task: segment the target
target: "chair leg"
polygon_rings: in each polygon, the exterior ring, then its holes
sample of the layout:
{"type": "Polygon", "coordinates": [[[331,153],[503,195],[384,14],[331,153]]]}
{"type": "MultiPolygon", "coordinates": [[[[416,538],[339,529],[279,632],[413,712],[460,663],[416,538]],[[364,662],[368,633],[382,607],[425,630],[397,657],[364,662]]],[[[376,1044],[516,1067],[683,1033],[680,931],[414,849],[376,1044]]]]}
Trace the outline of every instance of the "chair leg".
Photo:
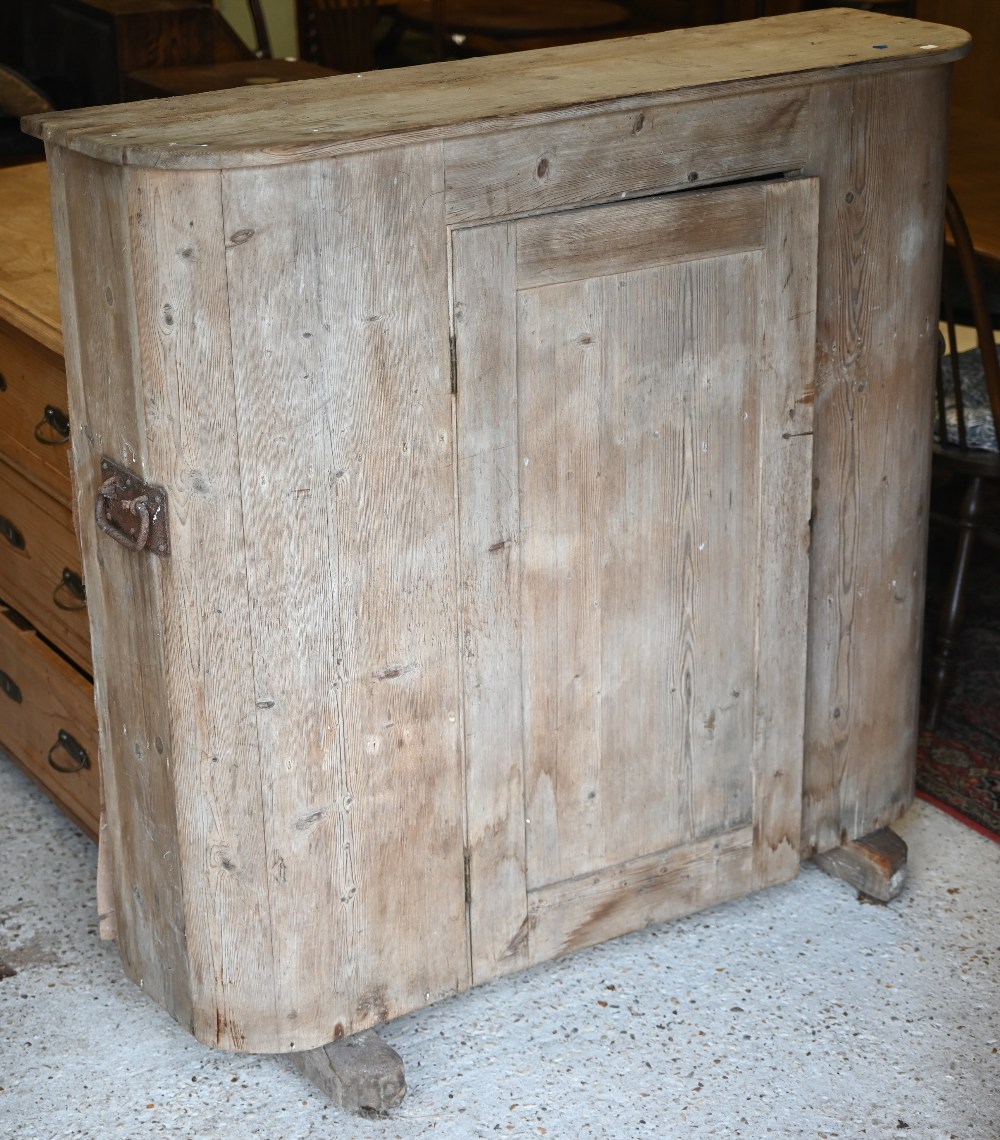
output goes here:
{"type": "Polygon", "coordinates": [[[983,479],[977,475],[971,479],[960,508],[958,546],[938,624],[931,664],[930,697],[925,724],[927,728],[935,728],[953,678],[957,640],[964,616],[966,583],[982,501],[983,479]]]}

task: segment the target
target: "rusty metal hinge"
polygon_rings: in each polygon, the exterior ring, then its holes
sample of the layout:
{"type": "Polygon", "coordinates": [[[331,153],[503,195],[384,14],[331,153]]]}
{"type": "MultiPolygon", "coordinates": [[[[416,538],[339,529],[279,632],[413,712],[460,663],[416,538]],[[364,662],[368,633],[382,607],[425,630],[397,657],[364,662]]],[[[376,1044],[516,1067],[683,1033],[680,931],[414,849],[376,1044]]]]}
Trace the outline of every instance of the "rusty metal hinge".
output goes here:
{"type": "Polygon", "coordinates": [[[95,516],[98,527],[128,549],[138,551],[146,549],[162,558],[170,555],[170,546],[167,509],[167,492],[163,487],[147,483],[130,471],[105,456],[101,460],[102,483],[98,489],[95,507],[95,516]]]}

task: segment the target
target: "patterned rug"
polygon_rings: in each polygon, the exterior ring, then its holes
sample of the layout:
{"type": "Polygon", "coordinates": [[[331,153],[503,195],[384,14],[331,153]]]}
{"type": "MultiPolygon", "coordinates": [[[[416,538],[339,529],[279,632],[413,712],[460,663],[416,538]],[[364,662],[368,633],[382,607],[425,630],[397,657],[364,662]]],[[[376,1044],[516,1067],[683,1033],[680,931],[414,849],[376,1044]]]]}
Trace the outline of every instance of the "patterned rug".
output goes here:
{"type": "MultiPolygon", "coordinates": [[[[917,762],[917,793],[1000,843],[1000,553],[984,544],[976,548],[968,587],[966,621],[962,630],[955,684],[934,732],[921,732],[917,762]]],[[[938,615],[938,607],[954,549],[953,540],[932,532],[928,572],[928,624],[925,640],[929,649],[938,615]]]]}

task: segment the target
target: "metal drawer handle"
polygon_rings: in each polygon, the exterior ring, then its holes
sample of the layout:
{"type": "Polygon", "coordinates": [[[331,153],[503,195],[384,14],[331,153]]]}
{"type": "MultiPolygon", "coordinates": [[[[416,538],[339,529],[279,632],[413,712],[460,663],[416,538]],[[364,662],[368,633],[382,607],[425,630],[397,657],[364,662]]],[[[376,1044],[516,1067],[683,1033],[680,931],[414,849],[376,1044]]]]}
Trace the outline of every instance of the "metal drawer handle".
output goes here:
{"type": "Polygon", "coordinates": [[[36,426],[34,430],[34,437],[40,444],[57,446],[67,443],[70,437],[70,428],[68,414],[58,407],[46,404],[43,418],[36,426]]]}
{"type": "Polygon", "coordinates": [[[16,703],[22,703],[23,697],[21,690],[17,683],[5,672],[0,669],[0,690],[10,699],[16,703]]]}
{"type": "Polygon", "coordinates": [[[68,732],[64,729],[59,729],[57,740],[48,753],[48,763],[55,770],[62,773],[71,774],[90,767],[90,760],[86,749],[68,732]],[[52,758],[60,747],[69,755],[73,763],[69,765],[61,765],[52,758]]]}
{"type": "Polygon", "coordinates": [[[0,392],[6,391],[8,386],[7,380],[4,374],[0,371],[0,392]]]}
{"type": "Polygon", "coordinates": [[[0,533],[8,542],[13,547],[18,550],[24,550],[26,546],[26,542],[22,532],[18,528],[10,519],[4,516],[0,516],[0,533]]]}
{"type": "Polygon", "coordinates": [[[64,568],[60,580],[53,593],[53,602],[59,608],[65,611],[77,611],[86,608],[86,592],[81,576],[68,568],[64,568]],[[63,600],[63,593],[73,600],[63,600]]]}

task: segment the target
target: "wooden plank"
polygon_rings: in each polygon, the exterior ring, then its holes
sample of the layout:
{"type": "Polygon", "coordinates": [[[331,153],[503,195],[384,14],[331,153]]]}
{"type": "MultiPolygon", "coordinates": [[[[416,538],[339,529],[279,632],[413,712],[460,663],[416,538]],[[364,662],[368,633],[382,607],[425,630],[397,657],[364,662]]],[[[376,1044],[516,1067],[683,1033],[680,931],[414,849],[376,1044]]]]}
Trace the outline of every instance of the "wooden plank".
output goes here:
{"type": "Polygon", "coordinates": [[[223,178],[242,490],[248,544],[248,590],[262,783],[279,1022],[288,1027],[284,1039],[251,1047],[307,1049],[370,1026],[469,985],[464,879],[464,819],[459,715],[454,462],[440,148],[388,151],[370,159],[228,174],[223,178]]]}
{"type": "Polygon", "coordinates": [[[642,929],[748,893],[752,888],[752,828],[740,828],[718,837],[708,837],[674,851],[651,854],[617,867],[534,891],[529,897],[531,961],[537,963],[604,941],[625,931],[642,929]]]}
{"type": "Polygon", "coordinates": [[[517,346],[522,568],[521,602],[527,870],[529,888],[603,863],[600,792],[602,624],[597,607],[602,603],[600,531],[593,523],[600,514],[598,437],[601,420],[600,388],[607,378],[602,298],[591,299],[586,288],[558,287],[522,292],[518,297],[516,329],[510,330],[517,346]]]}
{"type": "Polygon", "coordinates": [[[726,94],[726,83],[740,90],[749,82],[783,74],[787,84],[828,80],[843,70],[855,68],[873,72],[936,65],[961,57],[968,49],[968,35],[953,28],[861,12],[819,11],[759,21],[750,36],[742,23],[589,43],[446,64],[215,93],[30,118],[26,128],[51,144],[71,147],[112,163],[209,168],[279,164],[379,145],[413,144],[437,137],[478,134],[490,125],[519,119],[521,126],[571,117],[617,100],[638,99],[634,107],[622,106],[618,110],[641,110],[650,104],[648,92],[664,92],[656,101],[712,94],[726,94]]]}
{"type": "Polygon", "coordinates": [[[163,698],[170,714],[172,792],[177,814],[177,862],[183,869],[186,941],[191,970],[193,1030],[200,1041],[224,1049],[276,1049],[295,1027],[277,1013],[275,947],[270,926],[270,890],[275,873],[264,839],[261,759],[258,750],[256,697],[247,589],[246,523],[240,497],[240,459],[236,426],[239,414],[230,340],[226,239],[218,172],[168,173],[138,172],[128,183],[129,239],[135,266],[134,295],[148,472],[168,488],[172,555],[158,565],[162,603],[163,698]]]}
{"type": "Polygon", "coordinates": [[[815,856],[816,864],[829,875],[846,881],[867,898],[886,903],[899,896],[906,881],[907,844],[888,827],[871,834],[815,856]]]}
{"type": "Polygon", "coordinates": [[[499,976],[524,966],[528,959],[522,740],[520,614],[520,522],[519,518],[516,345],[509,333],[515,323],[515,240],[511,227],[500,225],[456,231],[453,236],[453,283],[457,368],[458,510],[461,557],[463,708],[470,883],[476,884],[469,902],[473,980],[499,976]]]}
{"type": "MultiPolygon", "coordinates": [[[[446,144],[448,218],[452,222],[525,214],[584,202],[636,197],[652,193],[799,169],[807,156],[808,95],[804,89],[778,90],[706,98],[703,103],[688,105],[680,117],[676,107],[657,98],[642,107],[627,106],[589,115],[584,119],[559,120],[498,135],[490,132],[446,144]]],[[[567,219],[568,239],[573,224],[567,219]]]]}
{"type": "Polygon", "coordinates": [[[758,384],[762,408],[760,418],[761,481],[759,500],[762,506],[756,590],[756,698],[752,761],[757,829],[754,857],[754,887],[794,876],[798,872],[802,799],[802,764],[788,765],[788,756],[803,756],[808,622],[808,601],[815,354],[819,179],[804,179],[773,186],[768,196],[766,257],[768,356],[758,384]]]}
{"type": "Polygon", "coordinates": [[[946,138],[947,71],[918,71],[836,84],[814,92],[814,151],[807,168],[832,189],[821,197],[814,464],[816,473],[812,528],[807,713],[803,816],[803,855],[825,850],[890,824],[912,800],[917,731],[933,387],[937,345],[938,275],[943,217],[944,155],[938,140],[946,138]]]}
{"type": "Polygon", "coordinates": [[[407,1088],[402,1060],[398,1053],[370,1030],[332,1042],[322,1048],[292,1054],[292,1063],[337,1106],[362,1115],[384,1115],[400,1105],[406,1094],[407,1088]]]}
{"type": "Polygon", "coordinates": [[[171,768],[171,739],[162,654],[159,579],[163,564],[150,556],[137,557],[97,531],[92,521],[101,454],[108,454],[140,475],[151,474],[146,454],[147,430],[141,400],[131,266],[131,239],[127,215],[127,172],[58,150],[49,155],[54,227],[58,255],[78,512],[89,605],[105,799],[107,803],[120,950],[125,971],[184,1026],[192,1023],[183,887],[179,869],[177,827],[171,768]]]}
{"type": "Polygon", "coordinates": [[[665,847],[751,818],[749,772],[729,771],[725,760],[745,754],[752,734],[755,560],[752,537],[758,522],[758,413],[752,391],[761,327],[750,305],[759,294],[751,255],[598,278],[580,291],[552,287],[523,293],[518,348],[523,375],[521,413],[525,596],[526,741],[529,800],[529,884],[533,887],[665,847]],[[724,632],[713,619],[729,612],[724,632]]]}
{"type": "Polygon", "coordinates": [[[638,210],[631,204],[611,205],[601,208],[526,219],[517,226],[517,286],[522,289],[632,271],[654,266],[714,257],[760,248],[764,244],[765,192],[763,185],[750,185],[725,192],[699,195],[697,224],[691,225],[692,196],[670,195],[644,201],[638,210]]]}

